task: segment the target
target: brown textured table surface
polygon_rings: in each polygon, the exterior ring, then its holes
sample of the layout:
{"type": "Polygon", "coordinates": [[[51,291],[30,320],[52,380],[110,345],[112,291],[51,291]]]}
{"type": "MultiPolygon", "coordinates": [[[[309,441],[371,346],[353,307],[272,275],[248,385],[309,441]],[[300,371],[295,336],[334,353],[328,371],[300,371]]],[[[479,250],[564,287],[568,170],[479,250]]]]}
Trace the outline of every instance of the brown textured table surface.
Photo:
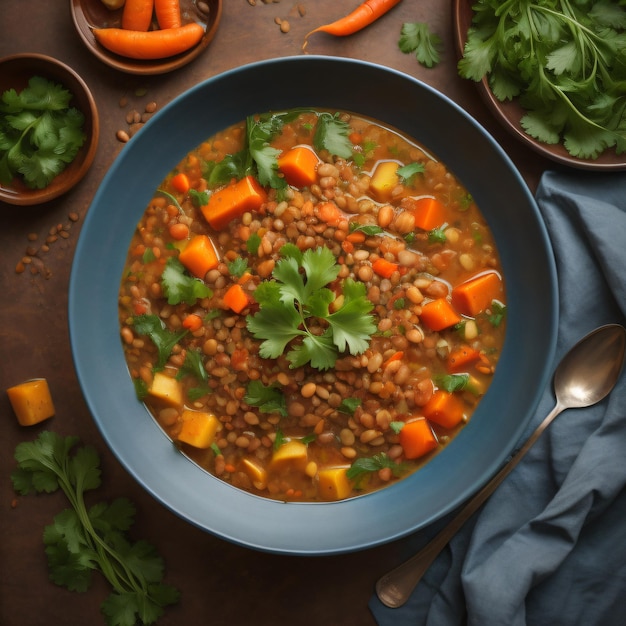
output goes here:
{"type": "MultiPolygon", "coordinates": [[[[66,504],[61,495],[15,497],[9,478],[16,444],[34,439],[42,428],[51,429],[95,446],[101,456],[104,481],[99,494],[104,500],[126,495],[136,503],[137,517],[131,533],[156,545],[166,564],[166,581],[181,591],[181,601],[158,622],[163,625],[301,625],[367,626],[375,623],[367,607],[376,579],[403,558],[403,542],[354,553],[329,557],[291,557],[261,553],[232,544],[192,527],[164,508],[138,486],[109,451],[87,409],[74,372],[67,327],[67,294],[72,258],[86,212],[102,178],[124,145],[116,139],[116,130],[126,127],[126,112],[155,100],[160,108],[189,87],[220,72],[261,59],[300,54],[303,35],[315,26],[335,19],[358,3],[333,0],[301,0],[306,16],[290,16],[296,0],[250,5],[247,0],[225,0],[220,29],[207,51],[189,65],[166,75],[141,77],[121,73],[104,65],[86,50],[73,28],[69,1],[3,0],[0,27],[0,57],[21,52],[45,53],[68,63],[85,79],[97,99],[101,125],[100,141],[94,164],[82,182],[68,194],[43,206],[18,208],[0,202],[3,223],[0,229],[0,385],[3,389],[35,376],[48,378],[56,408],[56,416],[41,427],[19,427],[4,391],[0,395],[0,623],[4,626],[82,625],[104,623],[98,609],[109,590],[99,575],[88,593],[72,593],[49,582],[41,531],[66,504]],[[16,265],[25,254],[34,233],[40,245],[59,224],[66,233],[51,244],[39,272],[16,273],[16,265]],[[281,33],[274,17],[288,18],[291,31],[281,33]],[[131,94],[127,108],[119,107],[123,94],[131,94]],[[134,97],[137,88],[146,90],[145,95],[134,97]]],[[[381,21],[351,37],[336,39],[320,34],[308,44],[310,53],[350,57],[388,65],[425,81],[456,101],[488,129],[506,149],[533,191],[542,171],[551,165],[513,140],[491,117],[471,84],[458,77],[452,34],[452,3],[441,0],[404,0],[381,21]],[[397,45],[402,22],[425,21],[443,40],[442,62],[432,70],[421,67],[413,56],[401,53],[397,45]]]]}

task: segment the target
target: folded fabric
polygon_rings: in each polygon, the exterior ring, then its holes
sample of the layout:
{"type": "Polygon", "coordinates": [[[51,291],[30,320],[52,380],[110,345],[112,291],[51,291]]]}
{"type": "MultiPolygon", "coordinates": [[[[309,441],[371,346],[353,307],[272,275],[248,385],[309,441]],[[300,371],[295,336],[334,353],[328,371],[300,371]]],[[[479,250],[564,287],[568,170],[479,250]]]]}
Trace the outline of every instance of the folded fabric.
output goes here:
{"type": "MultiPolygon", "coordinates": [[[[546,431],[514,471],[441,553],[403,608],[388,609],[373,595],[369,607],[379,626],[457,626],[616,626],[626,624],[626,571],[626,371],[610,397],[594,407],[565,411],[546,431]]],[[[593,328],[606,323],[626,323],[626,173],[546,172],[541,179],[536,198],[553,243],[559,283],[560,319],[554,368],[572,345],[593,328]]],[[[425,544],[448,521],[448,517],[405,540],[407,558],[425,544]]],[[[551,384],[545,391],[536,414],[518,445],[522,444],[556,402],[551,384]]]]}

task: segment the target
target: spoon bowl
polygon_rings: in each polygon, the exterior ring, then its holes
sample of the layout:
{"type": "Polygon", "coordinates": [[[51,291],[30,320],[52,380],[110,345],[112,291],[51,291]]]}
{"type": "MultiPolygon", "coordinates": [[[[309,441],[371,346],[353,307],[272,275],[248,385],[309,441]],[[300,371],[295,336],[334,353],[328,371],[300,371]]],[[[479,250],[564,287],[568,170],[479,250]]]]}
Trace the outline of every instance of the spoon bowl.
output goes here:
{"type": "Polygon", "coordinates": [[[376,593],[383,604],[391,608],[397,608],[404,605],[426,571],[441,551],[464,524],[484,503],[520,461],[552,421],[564,410],[591,406],[601,401],[611,392],[619,378],[624,362],[626,350],[626,329],[618,324],[607,324],[592,331],[575,344],[559,363],[554,375],[555,406],[540,424],[525,443],[487,484],[471,498],[454,518],[418,553],[380,578],[376,585],[376,593]]]}

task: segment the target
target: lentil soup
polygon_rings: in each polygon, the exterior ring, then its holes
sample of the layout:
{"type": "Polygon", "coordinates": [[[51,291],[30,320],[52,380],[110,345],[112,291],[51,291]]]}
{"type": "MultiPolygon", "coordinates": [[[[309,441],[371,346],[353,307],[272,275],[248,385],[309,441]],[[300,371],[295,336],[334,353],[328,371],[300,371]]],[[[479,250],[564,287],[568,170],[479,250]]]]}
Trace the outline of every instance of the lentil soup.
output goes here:
{"type": "Polygon", "coordinates": [[[443,164],[412,139],[376,121],[346,112],[302,109],[256,115],[216,134],[189,153],[156,190],[132,238],[120,290],[119,311],[124,354],[139,398],[179,448],[203,468],[233,486],[268,498],[290,501],[333,501],[371,492],[403,478],[441,451],[466,423],[489,386],[501,352],[506,324],[505,291],[498,252],[488,225],[467,190],[443,164]]]}

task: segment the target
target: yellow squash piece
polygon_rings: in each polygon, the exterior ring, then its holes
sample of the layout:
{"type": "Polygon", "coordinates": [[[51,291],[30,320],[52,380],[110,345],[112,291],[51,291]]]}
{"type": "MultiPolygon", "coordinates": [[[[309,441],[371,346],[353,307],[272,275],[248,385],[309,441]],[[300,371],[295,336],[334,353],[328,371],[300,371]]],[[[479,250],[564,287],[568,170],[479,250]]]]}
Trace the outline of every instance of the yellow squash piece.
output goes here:
{"type": "Polygon", "coordinates": [[[398,163],[391,161],[385,161],[378,163],[370,180],[370,189],[376,198],[380,201],[387,201],[391,196],[392,191],[399,184],[399,179],[397,172],[399,167],[398,163]]]}
{"type": "Polygon", "coordinates": [[[318,473],[319,481],[319,495],[321,499],[328,501],[333,501],[345,499],[349,496],[352,490],[352,486],[350,480],[347,476],[348,467],[332,467],[330,468],[320,469],[318,473]]]}
{"type": "Polygon", "coordinates": [[[53,416],[55,411],[47,380],[42,378],[27,381],[7,389],[7,393],[11,404],[20,425],[25,426],[29,426],[37,424],[53,416]]]}
{"type": "Polygon", "coordinates": [[[257,489],[261,490],[267,488],[267,471],[253,460],[245,458],[242,462],[243,468],[250,478],[257,489]]]}
{"type": "Polygon", "coordinates": [[[304,470],[306,466],[308,458],[307,446],[303,442],[296,440],[291,440],[280,446],[273,454],[271,465],[271,470],[282,469],[290,465],[295,469],[304,470]]]}
{"type": "Polygon", "coordinates": [[[157,372],[154,376],[152,384],[148,391],[149,395],[164,402],[168,405],[175,407],[181,407],[183,404],[183,392],[181,383],[173,378],[161,372],[157,372]]]}
{"type": "Polygon", "coordinates": [[[215,415],[207,412],[192,411],[185,409],[182,414],[182,424],[181,429],[177,437],[179,441],[186,443],[196,448],[203,449],[209,448],[215,440],[215,436],[219,426],[219,421],[215,415]]]}

